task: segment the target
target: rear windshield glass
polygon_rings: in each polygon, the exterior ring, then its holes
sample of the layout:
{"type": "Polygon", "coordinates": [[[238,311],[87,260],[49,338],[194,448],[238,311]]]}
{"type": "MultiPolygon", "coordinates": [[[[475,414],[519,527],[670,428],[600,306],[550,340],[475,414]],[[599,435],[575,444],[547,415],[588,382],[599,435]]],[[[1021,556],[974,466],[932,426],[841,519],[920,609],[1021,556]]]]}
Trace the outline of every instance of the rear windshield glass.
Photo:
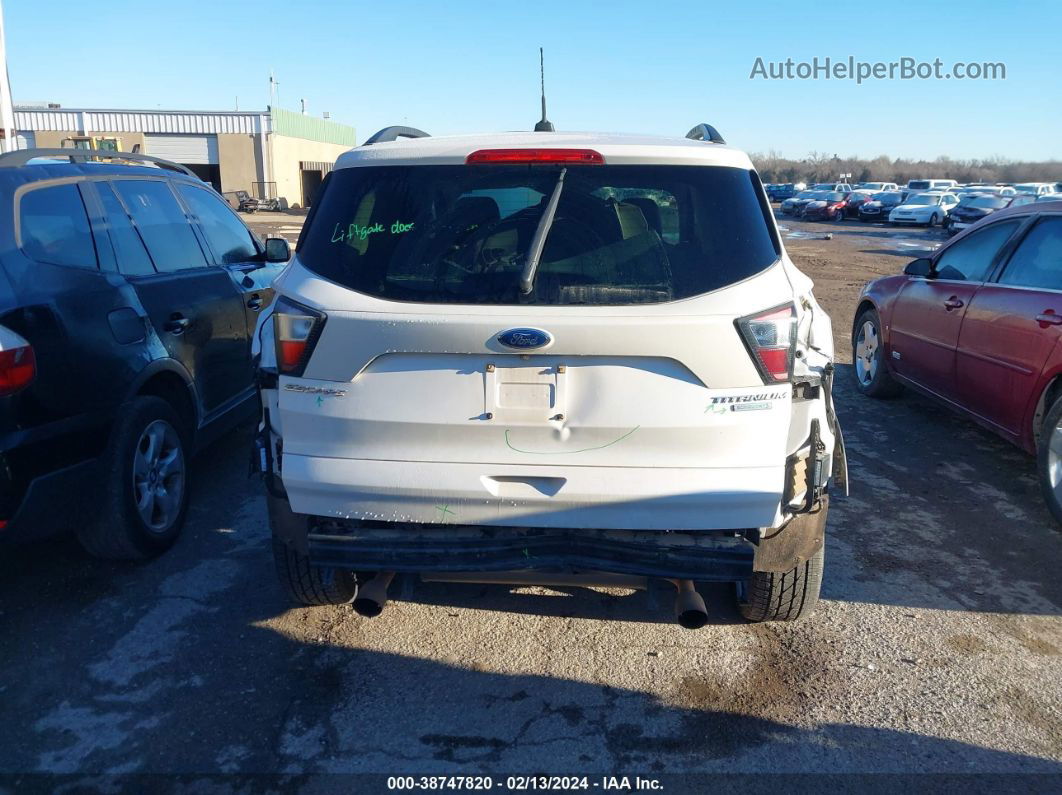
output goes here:
{"type": "Polygon", "coordinates": [[[1009,202],[1007,199],[991,196],[978,196],[970,198],[967,205],[975,208],[994,209],[1000,209],[1006,207],[1009,202]]]}
{"type": "Polygon", "coordinates": [[[298,257],[307,268],[348,288],[389,300],[437,303],[513,304],[620,304],[670,301],[700,294],[740,281],[769,267],[779,256],[754,174],[737,168],[702,166],[573,166],[566,168],[554,219],[548,229],[530,294],[520,288],[531,244],[563,171],[559,165],[470,165],[359,167],[333,171],[300,242],[298,257]]]}

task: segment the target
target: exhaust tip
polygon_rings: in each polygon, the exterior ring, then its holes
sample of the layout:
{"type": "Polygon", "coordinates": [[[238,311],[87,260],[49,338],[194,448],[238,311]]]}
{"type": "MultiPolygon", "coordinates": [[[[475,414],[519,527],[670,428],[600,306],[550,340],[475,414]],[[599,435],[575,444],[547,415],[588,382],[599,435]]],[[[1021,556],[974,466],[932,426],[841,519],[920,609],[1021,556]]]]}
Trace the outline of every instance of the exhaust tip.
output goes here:
{"type": "Polygon", "coordinates": [[[387,591],[395,575],[395,572],[379,572],[370,580],[360,587],[358,592],[351,604],[355,612],[364,617],[373,618],[381,614],[388,600],[387,591]]]}
{"type": "Polygon", "coordinates": [[[704,627],[708,622],[708,616],[705,603],[691,580],[672,580],[676,588],[675,614],[679,625],[687,629],[698,629],[704,627]]]}
{"type": "Polygon", "coordinates": [[[708,616],[706,612],[696,609],[692,609],[678,613],[677,620],[679,625],[687,629],[699,629],[705,626],[708,622],[708,616]]]}
{"type": "Polygon", "coordinates": [[[380,603],[372,599],[364,598],[357,598],[353,601],[352,606],[355,612],[364,617],[373,618],[378,616],[382,613],[383,607],[380,603]]]}

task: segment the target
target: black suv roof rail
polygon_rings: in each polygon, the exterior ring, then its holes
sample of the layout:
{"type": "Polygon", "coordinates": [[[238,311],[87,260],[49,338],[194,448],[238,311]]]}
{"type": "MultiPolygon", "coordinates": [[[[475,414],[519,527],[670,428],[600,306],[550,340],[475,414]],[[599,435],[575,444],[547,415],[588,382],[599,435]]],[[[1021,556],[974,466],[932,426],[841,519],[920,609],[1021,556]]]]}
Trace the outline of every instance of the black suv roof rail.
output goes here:
{"type": "Polygon", "coordinates": [[[161,167],[180,172],[199,179],[198,175],[183,165],[171,161],[145,154],[82,149],[58,148],[42,148],[19,150],[0,154],[0,167],[17,167],[26,165],[34,158],[68,157],[71,162],[96,160],[100,159],[134,161],[153,163],[161,167]]]}
{"type": "Polygon", "coordinates": [[[400,138],[420,138],[431,137],[430,134],[416,128],[404,126],[390,126],[380,130],[364,142],[363,146],[373,145],[377,143],[394,141],[400,138]]]}
{"type": "Polygon", "coordinates": [[[695,126],[687,133],[685,137],[692,140],[710,142],[720,144],[726,144],[725,140],[713,126],[705,123],[702,123],[695,126]]]}

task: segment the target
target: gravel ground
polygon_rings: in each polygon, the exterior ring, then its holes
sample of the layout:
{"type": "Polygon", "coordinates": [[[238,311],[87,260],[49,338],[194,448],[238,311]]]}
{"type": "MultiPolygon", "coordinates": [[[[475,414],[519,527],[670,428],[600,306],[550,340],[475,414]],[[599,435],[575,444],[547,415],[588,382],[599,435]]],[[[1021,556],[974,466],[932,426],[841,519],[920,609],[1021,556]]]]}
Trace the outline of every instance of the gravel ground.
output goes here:
{"type": "MultiPolygon", "coordinates": [[[[539,772],[594,774],[741,772],[1062,773],[1062,578],[1058,573],[1062,536],[1040,501],[1029,456],[916,395],[884,403],[862,399],[851,388],[847,333],[859,288],[869,278],[894,271],[944,238],[934,231],[888,229],[856,223],[785,223],[790,255],[816,280],[818,297],[834,318],[842,367],[837,397],[851,462],[852,497],[832,502],[823,603],[810,619],[795,625],[748,625],[737,618],[729,587],[705,588],[712,620],[704,630],[688,632],[673,624],[668,592],[395,583],[393,604],[378,620],[363,620],[346,607],[293,610],[275,587],[260,485],[247,477],[247,428],[220,441],[198,460],[187,529],[175,550],[148,564],[112,564],[88,560],[69,538],[3,552],[0,568],[0,768],[2,772],[124,773],[539,772]]],[[[260,232],[278,232],[295,240],[301,216],[249,218],[260,232]]]]}

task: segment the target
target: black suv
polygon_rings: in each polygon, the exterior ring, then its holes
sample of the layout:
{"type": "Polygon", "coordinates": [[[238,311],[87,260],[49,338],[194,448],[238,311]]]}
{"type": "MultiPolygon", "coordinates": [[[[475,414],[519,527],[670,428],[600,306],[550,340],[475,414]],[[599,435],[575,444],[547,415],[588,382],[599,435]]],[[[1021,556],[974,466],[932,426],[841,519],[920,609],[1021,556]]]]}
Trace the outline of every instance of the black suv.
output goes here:
{"type": "Polygon", "coordinates": [[[289,257],[288,243],[278,238],[260,242],[213,189],[181,166],[144,155],[28,149],[0,157],[0,540],[26,540],[71,527],[89,552],[102,557],[133,558],[157,554],[172,544],[180,531],[188,501],[187,464],[192,453],[255,411],[251,342],[260,310],[272,301],[272,281],[289,257]]]}

